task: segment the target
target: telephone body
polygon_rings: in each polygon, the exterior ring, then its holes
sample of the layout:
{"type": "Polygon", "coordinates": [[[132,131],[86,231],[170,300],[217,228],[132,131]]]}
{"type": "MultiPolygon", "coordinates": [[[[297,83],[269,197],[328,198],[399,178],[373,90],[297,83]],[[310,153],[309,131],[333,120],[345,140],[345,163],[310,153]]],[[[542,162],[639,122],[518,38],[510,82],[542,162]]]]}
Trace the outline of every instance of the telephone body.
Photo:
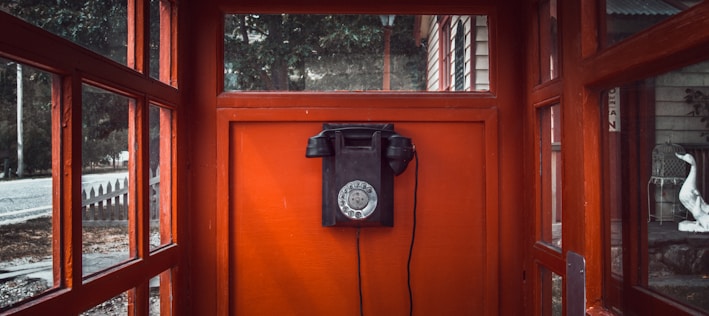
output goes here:
{"type": "Polygon", "coordinates": [[[306,151],[306,158],[322,157],[322,226],[353,226],[357,227],[372,226],[393,226],[393,206],[394,176],[403,173],[414,154],[414,148],[410,139],[395,133],[393,124],[351,124],[325,123],[321,132],[309,139],[306,151]]]}

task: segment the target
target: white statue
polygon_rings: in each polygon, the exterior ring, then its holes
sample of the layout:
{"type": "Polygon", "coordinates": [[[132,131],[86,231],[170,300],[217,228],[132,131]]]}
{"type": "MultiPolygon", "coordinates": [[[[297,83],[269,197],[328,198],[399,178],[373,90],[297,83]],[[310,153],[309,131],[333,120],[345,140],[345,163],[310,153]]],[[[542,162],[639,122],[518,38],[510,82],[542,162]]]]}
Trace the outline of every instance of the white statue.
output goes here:
{"type": "Polygon", "coordinates": [[[709,232],[709,206],[702,197],[697,189],[696,182],[697,171],[696,162],[693,156],[690,153],[682,154],[675,153],[677,157],[690,164],[690,171],[679,192],[679,199],[683,206],[692,213],[695,221],[685,220],[679,223],[677,230],[689,232],[709,232]]]}

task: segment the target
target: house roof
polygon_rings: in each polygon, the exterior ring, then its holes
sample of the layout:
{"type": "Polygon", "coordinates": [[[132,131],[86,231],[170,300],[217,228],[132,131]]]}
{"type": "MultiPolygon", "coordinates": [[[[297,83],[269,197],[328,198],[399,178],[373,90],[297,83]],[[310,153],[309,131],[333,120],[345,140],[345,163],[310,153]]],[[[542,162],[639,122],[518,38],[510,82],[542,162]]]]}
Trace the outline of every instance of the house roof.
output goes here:
{"type": "Polygon", "coordinates": [[[606,0],[606,10],[607,14],[632,15],[673,15],[679,13],[680,9],[662,0],[606,0]]]}

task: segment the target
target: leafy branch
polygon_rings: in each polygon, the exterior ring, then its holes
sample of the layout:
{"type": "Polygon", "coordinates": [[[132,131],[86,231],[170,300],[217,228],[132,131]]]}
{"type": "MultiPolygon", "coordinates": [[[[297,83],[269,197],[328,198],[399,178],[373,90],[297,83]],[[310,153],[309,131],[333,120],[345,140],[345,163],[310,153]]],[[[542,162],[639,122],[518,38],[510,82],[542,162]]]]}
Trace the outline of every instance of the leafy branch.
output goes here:
{"type": "MultiPolygon", "coordinates": [[[[686,94],[684,98],[685,102],[693,106],[693,110],[686,114],[689,116],[695,116],[700,118],[700,122],[704,124],[705,128],[709,128],[709,96],[701,91],[694,89],[689,88],[685,90],[686,94]]],[[[709,142],[709,132],[704,131],[700,134],[709,142]]]]}

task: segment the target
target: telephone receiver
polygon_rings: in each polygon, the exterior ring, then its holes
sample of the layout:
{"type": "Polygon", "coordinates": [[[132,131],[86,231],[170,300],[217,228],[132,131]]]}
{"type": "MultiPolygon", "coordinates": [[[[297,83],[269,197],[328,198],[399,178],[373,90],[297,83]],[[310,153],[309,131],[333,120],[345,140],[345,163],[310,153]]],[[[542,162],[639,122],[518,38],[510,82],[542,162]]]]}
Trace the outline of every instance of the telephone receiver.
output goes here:
{"type": "Polygon", "coordinates": [[[371,146],[376,145],[375,139],[381,137],[387,143],[385,154],[389,166],[395,175],[399,175],[404,172],[414,155],[414,147],[411,139],[400,135],[393,131],[393,124],[378,124],[375,126],[368,126],[344,125],[340,127],[332,127],[328,128],[326,123],[326,128],[316,135],[309,138],[306,150],[306,157],[311,158],[332,156],[336,154],[333,145],[335,138],[340,137],[345,138],[345,143],[362,146],[368,146],[367,141],[371,146]]]}

